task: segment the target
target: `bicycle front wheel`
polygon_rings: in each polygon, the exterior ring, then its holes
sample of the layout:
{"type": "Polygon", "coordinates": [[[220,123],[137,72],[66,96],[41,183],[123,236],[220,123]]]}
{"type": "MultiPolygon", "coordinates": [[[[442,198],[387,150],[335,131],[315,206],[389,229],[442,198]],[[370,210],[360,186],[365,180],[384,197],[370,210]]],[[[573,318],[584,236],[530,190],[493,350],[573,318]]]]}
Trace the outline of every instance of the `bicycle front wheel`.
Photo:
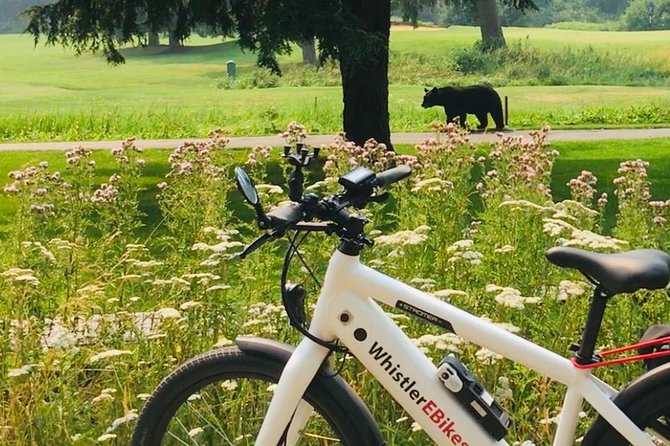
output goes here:
{"type": "MultiPolygon", "coordinates": [[[[236,347],[206,353],[185,363],[163,381],[150,398],[139,416],[132,442],[133,446],[253,445],[269,405],[275,387],[285,364],[271,358],[244,352],[236,347]]],[[[332,390],[321,380],[316,377],[303,397],[300,407],[312,413],[302,431],[297,434],[297,444],[303,446],[358,445],[365,434],[358,431],[356,424],[351,418],[352,413],[356,413],[357,407],[348,407],[347,400],[334,398],[332,390]]]]}

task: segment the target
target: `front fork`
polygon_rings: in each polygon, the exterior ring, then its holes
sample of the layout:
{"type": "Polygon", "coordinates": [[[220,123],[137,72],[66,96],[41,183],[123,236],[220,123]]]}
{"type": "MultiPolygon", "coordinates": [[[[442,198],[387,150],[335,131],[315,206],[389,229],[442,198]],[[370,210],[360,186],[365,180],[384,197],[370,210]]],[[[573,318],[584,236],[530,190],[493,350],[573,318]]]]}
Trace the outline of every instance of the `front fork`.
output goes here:
{"type": "Polygon", "coordinates": [[[256,440],[255,446],[277,445],[290,422],[285,444],[286,446],[295,445],[312,412],[312,408],[306,402],[301,400],[311,382],[329,353],[328,349],[304,337],[287,362],[274,393],[271,403],[264,419],[256,440]]]}

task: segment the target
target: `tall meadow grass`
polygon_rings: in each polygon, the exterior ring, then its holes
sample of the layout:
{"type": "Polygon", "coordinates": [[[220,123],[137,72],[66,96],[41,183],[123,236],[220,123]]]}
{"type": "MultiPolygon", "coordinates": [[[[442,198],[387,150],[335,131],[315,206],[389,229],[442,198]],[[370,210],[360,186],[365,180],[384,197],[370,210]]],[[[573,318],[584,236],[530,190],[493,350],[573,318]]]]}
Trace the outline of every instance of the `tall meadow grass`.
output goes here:
{"type": "MultiPolygon", "coordinates": [[[[0,373],[0,443],[17,445],[52,444],[127,444],[137,413],[154,387],[174,367],[197,353],[230,344],[240,334],[254,334],[296,344],[298,337],[281,308],[278,286],[284,242],[268,245],[243,262],[234,256],[257,234],[249,212],[231,212],[241,206],[231,178],[232,161],[223,133],[215,132],[207,144],[184,144],[169,155],[170,169],[157,185],[143,182],[144,157],[129,139],[113,152],[117,166],[103,185],[95,181],[97,166],[91,152],[78,147],[67,153],[67,168],[59,173],[45,162],[11,173],[2,198],[16,202],[18,211],[6,239],[0,245],[0,373]],[[138,193],[155,192],[161,217],[154,228],[139,228],[138,193]]],[[[415,175],[392,190],[392,200],[365,210],[376,246],[363,252],[366,263],[565,356],[578,337],[588,306],[590,286],[579,274],[550,266],[543,258],[543,250],[558,244],[611,252],[638,247],[670,248],[664,233],[670,213],[670,201],[651,201],[643,161],[624,162],[615,181],[619,208],[614,237],[602,235],[602,214],[606,198],[598,192],[598,180],[588,171],[570,181],[571,199],[553,202],[549,188],[553,163],[559,154],[552,150],[547,128],[524,138],[502,137],[483,154],[473,149],[467,133],[451,124],[435,123],[436,137],[418,145],[415,156],[395,154],[373,140],[358,148],[339,135],[324,151],[323,169],[314,173],[310,191],[323,194],[337,190],[336,177],[358,164],[377,170],[400,164],[411,164],[415,175]]],[[[515,418],[507,440],[549,444],[561,402],[562,387],[455,335],[386,309],[421,349],[436,361],[449,352],[458,355],[515,418]]],[[[649,324],[666,321],[668,293],[664,290],[614,298],[603,324],[599,348],[633,343],[649,324]]],[[[424,445],[428,440],[353,359],[336,358],[344,361],[343,374],[371,407],[390,445],[424,445]]],[[[251,151],[245,163],[268,207],[285,200],[285,184],[268,184],[278,166],[267,161],[271,149],[259,146],[251,151]]],[[[316,235],[301,246],[305,259],[321,274],[336,240],[316,235]]],[[[639,363],[596,372],[617,387],[643,372],[639,363]]],[[[290,273],[294,281],[305,280],[313,300],[317,290],[299,264],[290,273]]],[[[305,137],[305,128],[293,123],[284,135],[290,143],[305,137]]]]}

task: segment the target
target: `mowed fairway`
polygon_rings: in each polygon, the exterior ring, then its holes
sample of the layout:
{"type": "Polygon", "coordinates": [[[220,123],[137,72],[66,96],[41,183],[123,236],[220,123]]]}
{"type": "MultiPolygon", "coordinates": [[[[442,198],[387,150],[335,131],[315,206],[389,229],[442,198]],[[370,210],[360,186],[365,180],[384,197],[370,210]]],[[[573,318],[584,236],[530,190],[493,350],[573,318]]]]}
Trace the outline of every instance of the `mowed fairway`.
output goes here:
{"type": "MultiPolygon", "coordinates": [[[[293,119],[303,122],[312,133],[331,133],[341,129],[342,96],[340,87],[286,87],[246,90],[226,90],[217,88],[217,83],[226,76],[225,62],[235,59],[242,74],[252,68],[256,56],[241,51],[234,43],[196,37],[187,42],[188,47],[176,53],[166,52],[165,48],[153,49],[133,48],[126,50],[127,64],[116,67],[108,66],[102,57],[90,55],[75,57],[72,51],[58,47],[34,46],[28,35],[0,35],[0,141],[68,140],[120,138],[132,135],[146,138],[201,137],[213,128],[225,128],[235,135],[275,134],[293,119]]],[[[522,86],[499,88],[500,93],[510,97],[510,127],[533,128],[545,124],[555,127],[632,126],[649,125],[644,113],[635,112],[633,117],[625,116],[632,107],[670,110],[670,88],[664,87],[583,86],[522,86]],[[582,119],[582,110],[597,116],[604,107],[610,115],[601,119],[582,119]]],[[[575,48],[591,45],[651,58],[664,65],[670,52],[670,31],[625,33],[522,28],[505,28],[508,42],[520,40],[539,47],[558,51],[567,46],[575,48]]],[[[393,54],[443,54],[472,46],[479,37],[478,29],[470,27],[453,27],[445,29],[393,29],[390,48],[393,54]]],[[[390,85],[391,126],[393,131],[425,131],[432,120],[445,118],[439,109],[422,110],[420,106],[423,85],[390,85]]],[[[300,62],[299,51],[281,60],[282,64],[300,62]]],[[[656,116],[653,125],[667,125],[665,118],[656,116]]]]}
{"type": "MultiPolygon", "coordinates": [[[[614,53],[625,53],[652,60],[670,67],[670,31],[639,31],[633,32],[568,30],[544,28],[505,27],[504,32],[507,43],[512,44],[518,42],[542,49],[559,51],[568,47],[579,48],[587,45],[614,53]]],[[[468,48],[480,37],[478,28],[462,26],[454,26],[447,28],[421,28],[413,30],[407,26],[392,32],[391,43],[391,51],[406,53],[440,54],[448,48],[468,48]]]]}

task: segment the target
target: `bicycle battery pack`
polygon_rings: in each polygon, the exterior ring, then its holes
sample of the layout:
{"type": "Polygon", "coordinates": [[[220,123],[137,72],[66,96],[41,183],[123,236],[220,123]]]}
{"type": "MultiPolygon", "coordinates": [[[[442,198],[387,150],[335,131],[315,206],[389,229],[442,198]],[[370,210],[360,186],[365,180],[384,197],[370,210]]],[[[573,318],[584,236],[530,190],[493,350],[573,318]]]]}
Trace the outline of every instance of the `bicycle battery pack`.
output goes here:
{"type": "Polygon", "coordinates": [[[502,408],[482,386],[467,368],[456,358],[450,355],[443,358],[438,367],[438,376],[448,390],[454,395],[457,400],[478,422],[495,440],[500,440],[505,436],[511,423],[509,416],[504,412],[502,408]]]}

